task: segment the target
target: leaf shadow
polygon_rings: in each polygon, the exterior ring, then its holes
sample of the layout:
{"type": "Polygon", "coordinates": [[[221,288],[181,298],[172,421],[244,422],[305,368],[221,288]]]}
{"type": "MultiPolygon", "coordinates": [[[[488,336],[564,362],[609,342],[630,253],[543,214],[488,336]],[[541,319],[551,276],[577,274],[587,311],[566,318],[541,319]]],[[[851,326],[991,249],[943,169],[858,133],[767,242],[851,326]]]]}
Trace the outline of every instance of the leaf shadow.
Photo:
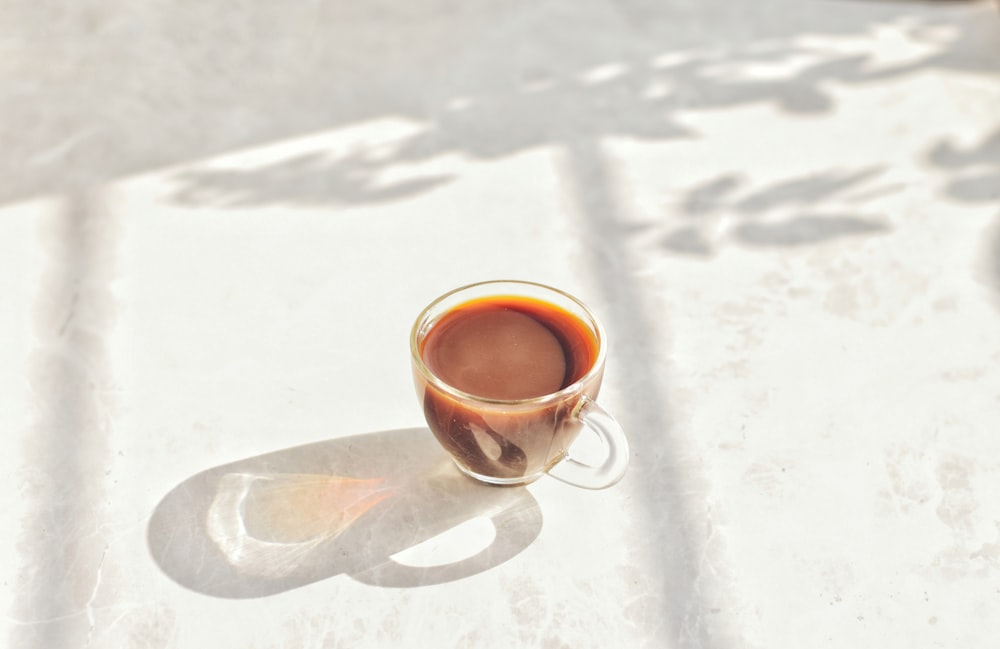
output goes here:
{"type": "Polygon", "coordinates": [[[235,209],[281,205],[318,206],[336,204],[376,203],[401,199],[430,190],[448,181],[448,175],[428,175],[391,182],[379,181],[377,166],[358,153],[339,157],[316,151],[272,163],[249,168],[222,168],[188,169],[175,174],[172,198],[177,204],[235,209]]]}
{"type": "Polygon", "coordinates": [[[962,147],[948,140],[939,142],[929,152],[927,158],[932,165],[947,171],[951,174],[946,187],[947,193],[960,201],[973,203],[994,202],[1000,199],[1000,127],[977,144],[962,147]]]}
{"type": "Polygon", "coordinates": [[[749,245],[765,247],[773,246],[788,247],[820,243],[844,237],[885,232],[889,228],[873,218],[862,218],[852,215],[806,214],[778,222],[764,223],[742,223],[736,227],[734,233],[737,239],[749,245]]]}
{"type": "Polygon", "coordinates": [[[857,214],[844,209],[858,199],[892,193],[901,189],[878,181],[883,170],[877,166],[855,170],[834,169],[780,180],[762,187],[747,187],[747,180],[738,174],[726,173],[717,176],[691,189],[681,199],[681,213],[685,218],[682,222],[656,223],[635,229],[640,236],[643,230],[654,230],[657,243],[669,252],[700,257],[709,257],[727,242],[735,242],[758,248],[782,247],[786,248],[820,244],[847,237],[886,233],[891,229],[883,217],[873,214],[857,214]]]}
{"type": "MultiPolygon", "coordinates": [[[[949,140],[943,140],[931,148],[926,157],[929,163],[948,172],[945,187],[946,194],[959,201],[972,204],[996,204],[1000,197],[1000,125],[992,133],[977,143],[968,145],[958,145],[949,140]]],[[[1000,296],[1000,212],[984,235],[985,245],[975,272],[1000,296]]],[[[1000,306],[1000,297],[996,302],[1000,306]]]]}

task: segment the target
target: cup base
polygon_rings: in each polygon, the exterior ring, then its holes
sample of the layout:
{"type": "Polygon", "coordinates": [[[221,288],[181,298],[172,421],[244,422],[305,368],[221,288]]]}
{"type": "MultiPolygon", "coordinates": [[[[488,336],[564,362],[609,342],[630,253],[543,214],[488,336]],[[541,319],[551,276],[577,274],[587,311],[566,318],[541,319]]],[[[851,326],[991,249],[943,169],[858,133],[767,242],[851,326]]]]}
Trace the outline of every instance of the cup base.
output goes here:
{"type": "Polygon", "coordinates": [[[528,476],[523,476],[511,478],[503,478],[479,474],[470,470],[453,460],[456,467],[465,475],[477,481],[493,486],[510,487],[523,486],[533,482],[542,476],[544,472],[528,476]]]}

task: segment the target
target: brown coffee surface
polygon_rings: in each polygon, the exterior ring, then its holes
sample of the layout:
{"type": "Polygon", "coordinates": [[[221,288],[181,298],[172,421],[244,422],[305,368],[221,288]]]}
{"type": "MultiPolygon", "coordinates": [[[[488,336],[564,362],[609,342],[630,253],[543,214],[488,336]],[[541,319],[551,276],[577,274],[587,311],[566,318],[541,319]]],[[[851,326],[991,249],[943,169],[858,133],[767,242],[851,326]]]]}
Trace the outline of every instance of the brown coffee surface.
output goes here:
{"type": "Polygon", "coordinates": [[[591,337],[575,317],[549,304],[524,298],[493,298],[469,302],[450,311],[437,322],[424,340],[421,355],[428,368],[446,383],[462,391],[484,398],[510,400],[533,398],[555,392],[578,378],[592,362],[591,337]]]}

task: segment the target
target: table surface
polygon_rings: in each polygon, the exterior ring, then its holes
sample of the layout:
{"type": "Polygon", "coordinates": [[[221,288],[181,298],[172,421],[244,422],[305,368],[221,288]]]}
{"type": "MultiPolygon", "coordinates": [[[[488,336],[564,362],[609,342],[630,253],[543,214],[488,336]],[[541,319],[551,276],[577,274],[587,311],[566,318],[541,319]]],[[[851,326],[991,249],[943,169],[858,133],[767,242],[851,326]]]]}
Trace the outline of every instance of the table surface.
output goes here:
{"type": "Polygon", "coordinates": [[[360,3],[243,1],[223,3],[13,1],[0,7],[0,476],[2,602],[10,647],[567,647],[736,648],[993,647],[1000,632],[1000,20],[995,2],[723,0],[360,3]],[[627,430],[633,452],[627,476],[610,489],[586,491],[546,477],[522,489],[483,487],[459,475],[427,431],[411,384],[407,337],[417,311],[446,289],[494,277],[534,280],[577,294],[604,320],[611,346],[601,402],[627,430]]]}

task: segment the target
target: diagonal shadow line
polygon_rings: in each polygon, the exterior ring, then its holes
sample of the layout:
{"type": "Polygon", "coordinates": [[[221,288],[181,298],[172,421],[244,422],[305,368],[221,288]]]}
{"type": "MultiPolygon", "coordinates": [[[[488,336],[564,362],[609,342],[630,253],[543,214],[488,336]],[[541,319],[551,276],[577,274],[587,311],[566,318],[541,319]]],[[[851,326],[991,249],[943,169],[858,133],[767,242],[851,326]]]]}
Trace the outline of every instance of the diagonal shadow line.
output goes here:
{"type": "MultiPolygon", "coordinates": [[[[636,285],[632,272],[633,256],[620,224],[623,209],[615,193],[615,184],[598,141],[581,137],[566,143],[567,175],[576,204],[574,212],[588,257],[581,264],[608,304],[613,305],[606,316],[612,346],[616,339],[629,342],[612,348],[616,365],[627,369],[619,374],[630,407],[618,417],[623,420],[633,445],[632,470],[643,478],[630,483],[640,499],[643,519],[635,522],[634,538],[643,540],[642,557],[636,561],[644,572],[654,571],[652,587],[658,588],[664,610],[650,612],[660,620],[650,625],[660,635],[650,645],[668,647],[691,644],[707,649],[720,649],[729,642],[708,631],[705,621],[714,605],[707,602],[698,566],[706,550],[696,531],[705,527],[694,515],[687,496],[699,486],[689,484],[694,476],[690,467],[684,466],[677,439],[672,432],[665,368],[654,363],[665,357],[663,325],[652,323],[645,304],[648,295],[636,285]]],[[[712,626],[726,624],[715,612],[712,626]]]]}

